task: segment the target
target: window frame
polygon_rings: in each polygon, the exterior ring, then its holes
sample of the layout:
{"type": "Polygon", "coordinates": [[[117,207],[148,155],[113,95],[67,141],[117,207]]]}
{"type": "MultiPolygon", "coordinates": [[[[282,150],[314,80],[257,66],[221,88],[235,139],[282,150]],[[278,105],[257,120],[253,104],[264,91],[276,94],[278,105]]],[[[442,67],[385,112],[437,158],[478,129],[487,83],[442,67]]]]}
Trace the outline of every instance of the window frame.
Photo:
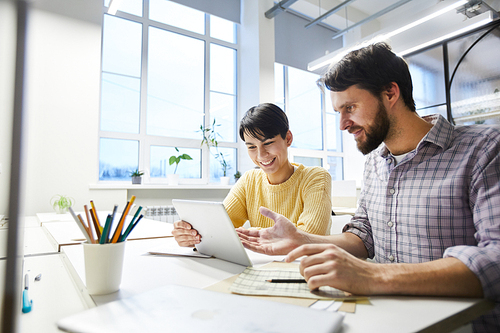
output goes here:
{"type": "MultiPolygon", "coordinates": [[[[289,147],[288,152],[288,157],[291,162],[293,162],[296,156],[303,157],[320,158],[322,162],[322,166],[325,167],[328,163],[328,158],[329,156],[342,158],[342,179],[334,179],[337,180],[344,180],[345,154],[343,150],[343,136],[339,134],[340,142],[340,151],[336,151],[328,150],[327,142],[327,113],[325,92],[322,90],[320,94],[321,98],[322,130],[322,141],[323,139],[322,149],[308,149],[289,147]]],[[[276,62],[275,65],[283,66],[283,77],[284,99],[284,110],[287,115],[290,103],[288,70],[290,66],[284,65],[276,62]]],[[[334,114],[337,119],[340,115],[334,114]]]]}
{"type": "MultiPolygon", "coordinates": [[[[234,165],[231,165],[231,169],[238,170],[238,148],[237,125],[239,110],[239,93],[238,74],[240,57],[239,32],[238,24],[234,24],[235,43],[229,42],[215,38],[210,35],[210,22],[211,14],[204,13],[205,21],[205,34],[203,35],[187,30],[149,19],[149,0],[143,0],[143,17],[119,11],[112,16],[132,21],[142,25],[141,73],[140,78],[139,133],[130,133],[107,131],[101,130],[101,111],[102,90],[100,90],[100,100],[98,153],[100,157],[100,144],[101,138],[132,140],[139,142],[138,169],[146,172],[143,178],[143,184],[147,185],[162,184],[166,185],[168,182],[167,178],[157,177],[151,178],[149,174],[151,168],[150,164],[151,158],[150,151],[152,146],[180,147],[201,149],[201,178],[194,179],[186,178],[180,178],[179,184],[210,184],[210,149],[205,145],[201,145],[202,139],[201,132],[199,139],[192,139],[152,135],[147,135],[147,112],[148,56],[149,34],[150,26],[174,33],[204,41],[204,127],[211,127],[210,106],[210,59],[210,46],[214,44],[235,50],[234,77],[235,88],[234,93],[235,102],[234,107],[234,142],[224,141],[218,141],[218,146],[222,148],[232,148],[236,149],[234,165]]],[[[120,184],[129,183],[126,181],[100,180],[100,169],[98,165],[97,182],[101,184],[120,184]]],[[[108,7],[103,3],[103,18],[107,14],[108,7]]],[[[102,83],[103,73],[112,73],[103,71],[101,60],[101,71],[100,78],[102,83]]],[[[102,55],[103,38],[101,38],[101,59],[102,55]]],[[[104,28],[100,34],[104,35],[104,28]]]]}

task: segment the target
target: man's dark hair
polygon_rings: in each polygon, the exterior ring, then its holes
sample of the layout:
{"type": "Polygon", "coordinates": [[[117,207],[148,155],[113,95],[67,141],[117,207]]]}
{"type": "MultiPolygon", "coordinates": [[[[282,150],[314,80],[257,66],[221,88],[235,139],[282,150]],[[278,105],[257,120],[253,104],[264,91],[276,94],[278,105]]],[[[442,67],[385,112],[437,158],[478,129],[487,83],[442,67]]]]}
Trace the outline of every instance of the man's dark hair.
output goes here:
{"type": "Polygon", "coordinates": [[[402,98],[405,104],[411,111],[415,112],[415,103],[412,94],[413,86],[407,62],[393,53],[390,46],[385,43],[375,43],[363,48],[352,51],[345,56],[337,63],[331,66],[325,75],[320,79],[320,83],[327,87],[329,90],[338,92],[343,91],[354,85],[361,89],[367,90],[379,99],[382,92],[389,87],[391,82],[395,82],[398,84],[402,98]]]}
{"type": "Polygon", "coordinates": [[[282,109],[271,103],[263,103],[249,109],[241,120],[239,130],[240,137],[244,142],[244,132],[251,136],[262,140],[263,141],[274,137],[279,134],[284,140],[289,129],[288,118],[282,109]]]}

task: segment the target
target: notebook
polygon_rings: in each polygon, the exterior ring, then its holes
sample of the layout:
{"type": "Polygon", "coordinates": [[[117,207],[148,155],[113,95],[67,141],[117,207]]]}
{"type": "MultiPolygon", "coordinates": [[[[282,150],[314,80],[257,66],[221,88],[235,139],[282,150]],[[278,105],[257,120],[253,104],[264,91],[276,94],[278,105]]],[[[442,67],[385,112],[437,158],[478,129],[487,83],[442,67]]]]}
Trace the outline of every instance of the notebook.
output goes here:
{"type": "Polygon", "coordinates": [[[246,266],[252,266],[252,263],[248,256],[222,203],[205,201],[183,200],[173,199],[172,202],[180,218],[189,223],[197,230],[201,236],[201,243],[196,245],[198,252],[220,259],[246,266]]]}
{"type": "Polygon", "coordinates": [[[339,313],[335,313],[294,305],[275,302],[237,295],[227,294],[175,285],[168,285],[128,298],[109,303],[59,320],[57,324],[60,330],[71,332],[160,332],[190,333],[194,332],[213,333],[229,332],[227,333],[250,332],[297,333],[301,332],[329,333],[337,331],[342,324],[344,316],[339,313]]]}

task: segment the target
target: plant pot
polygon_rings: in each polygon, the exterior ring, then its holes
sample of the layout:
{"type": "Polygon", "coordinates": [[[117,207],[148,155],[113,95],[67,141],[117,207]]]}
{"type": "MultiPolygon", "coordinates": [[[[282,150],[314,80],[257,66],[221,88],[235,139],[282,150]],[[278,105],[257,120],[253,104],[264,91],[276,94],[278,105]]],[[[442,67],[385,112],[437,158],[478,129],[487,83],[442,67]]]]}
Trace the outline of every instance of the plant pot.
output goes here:
{"type": "Polygon", "coordinates": [[[68,207],[63,207],[55,206],[54,209],[57,214],[66,214],[68,211],[68,207]]]}
{"type": "Polygon", "coordinates": [[[131,177],[132,179],[132,184],[141,184],[142,182],[142,177],[131,177]]]}
{"type": "Polygon", "coordinates": [[[220,177],[221,185],[229,185],[230,177],[220,177]]]}
{"type": "Polygon", "coordinates": [[[168,181],[168,185],[178,185],[179,183],[179,175],[177,174],[168,174],[167,177],[168,181]]]}

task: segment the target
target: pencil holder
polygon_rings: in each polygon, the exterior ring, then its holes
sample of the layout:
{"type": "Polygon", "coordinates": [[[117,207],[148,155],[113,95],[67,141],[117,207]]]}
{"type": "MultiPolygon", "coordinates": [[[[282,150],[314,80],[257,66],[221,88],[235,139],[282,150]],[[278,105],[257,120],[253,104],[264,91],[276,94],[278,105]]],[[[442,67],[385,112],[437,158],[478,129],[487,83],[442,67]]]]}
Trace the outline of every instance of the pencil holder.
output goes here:
{"type": "Polygon", "coordinates": [[[86,287],[90,295],[100,295],[112,293],[118,291],[121,283],[124,253],[126,240],[122,242],[102,244],[95,244],[83,243],[85,267],[86,287]]]}

